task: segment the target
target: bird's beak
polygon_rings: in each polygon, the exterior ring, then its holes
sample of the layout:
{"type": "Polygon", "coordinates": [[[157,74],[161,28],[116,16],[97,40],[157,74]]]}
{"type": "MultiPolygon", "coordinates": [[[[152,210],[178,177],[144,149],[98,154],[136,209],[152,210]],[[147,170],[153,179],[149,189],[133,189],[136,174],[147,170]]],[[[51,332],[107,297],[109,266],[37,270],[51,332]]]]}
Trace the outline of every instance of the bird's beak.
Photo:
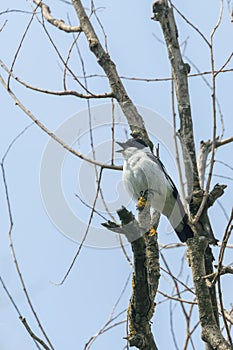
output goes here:
{"type": "Polygon", "coordinates": [[[125,143],[116,141],[116,142],[122,149],[115,151],[118,153],[122,153],[124,151],[125,147],[125,143]]]}

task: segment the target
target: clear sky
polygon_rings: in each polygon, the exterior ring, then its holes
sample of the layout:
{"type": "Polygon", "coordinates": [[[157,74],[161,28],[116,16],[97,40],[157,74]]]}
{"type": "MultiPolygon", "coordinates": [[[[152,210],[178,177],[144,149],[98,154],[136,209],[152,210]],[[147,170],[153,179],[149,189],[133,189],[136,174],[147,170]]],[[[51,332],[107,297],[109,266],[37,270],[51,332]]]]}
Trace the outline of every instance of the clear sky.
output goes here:
{"type": "MultiPolygon", "coordinates": [[[[95,179],[90,169],[75,157],[69,154],[63,159],[61,176],[56,178],[48,174],[50,190],[55,181],[61,181],[64,197],[74,217],[83,218],[79,226],[71,226],[60,232],[58,223],[51,220],[51,213],[47,214],[42,198],[46,184],[40,182],[41,168],[49,138],[34,124],[15,143],[4,161],[14,225],[12,235],[19,265],[33,304],[44,327],[56,349],[83,349],[89,338],[98,332],[108,319],[128,279],[131,268],[120,248],[113,248],[114,238],[105,238],[112,233],[103,231],[100,224],[104,220],[95,215],[92,226],[92,235],[99,231],[102,240],[91,239],[89,244],[84,246],[66,282],[61,287],[54,284],[63,278],[79,246],[72,238],[73,227],[77,228],[77,241],[83,236],[90,213],[88,208],[82,206],[75,194],[82,195],[89,204],[93,203],[95,179]]],[[[151,20],[151,1],[117,1],[95,0],[97,12],[107,34],[108,50],[121,76],[139,78],[164,78],[170,76],[170,68],[159,24],[151,20]]],[[[73,141],[73,147],[91,156],[87,128],[87,101],[72,97],[56,97],[33,92],[11,80],[12,89],[29,110],[52,131],[64,126],[72,119],[72,135],[77,129],[77,137],[73,141]]],[[[35,18],[22,45],[14,67],[14,73],[30,84],[46,89],[63,90],[63,65],[37,19],[35,18]]],[[[149,131],[156,142],[160,142],[160,156],[178,187],[179,183],[173,154],[166,140],[167,132],[172,127],[171,106],[171,82],[146,82],[124,79],[126,90],[133,101],[146,114],[159,116],[159,120],[168,123],[165,132],[155,130],[161,125],[152,125],[148,120],[149,131]]],[[[22,314],[27,320],[36,334],[41,335],[29,309],[22,290],[10,250],[8,237],[9,221],[2,178],[0,184],[0,273],[22,314]]],[[[212,138],[212,110],[211,91],[206,82],[211,83],[211,76],[189,78],[196,147],[198,153],[199,141],[212,138]]],[[[27,350],[35,348],[32,340],[27,334],[5,292],[0,287],[0,349],[5,350],[20,348],[27,350]]],[[[0,58],[9,68],[32,14],[16,11],[0,15],[0,58]]],[[[191,73],[210,71],[211,67],[209,50],[198,33],[176,14],[180,41],[185,59],[191,66],[191,73]]],[[[1,159],[10,143],[31,121],[17,106],[5,90],[0,86],[1,115],[0,120],[0,157],[1,159]]],[[[218,182],[228,184],[226,193],[210,212],[211,220],[216,237],[221,239],[231,209],[232,170],[217,162],[212,183],[218,182]]],[[[192,5],[187,0],[176,4],[184,15],[209,38],[212,30],[218,19],[220,1],[199,1],[192,5]]],[[[93,134],[98,156],[104,161],[111,156],[104,153],[111,136],[111,100],[92,101],[93,134]]],[[[224,138],[232,136],[232,90],[233,76],[230,72],[219,75],[217,82],[217,95],[221,112],[217,111],[218,136],[222,131],[221,115],[224,120],[224,138]]],[[[215,68],[220,69],[232,51],[233,28],[226,3],[224,3],[223,18],[214,40],[215,68]]],[[[158,347],[176,349],[170,333],[169,314],[173,306],[169,302],[161,304],[162,297],[158,295],[156,312],[152,327],[158,347]]],[[[121,172],[104,171],[105,193],[112,212],[124,204],[135,210],[124,193],[121,182],[121,172]]],[[[98,350],[105,348],[123,349],[125,345],[126,327],[125,323],[99,337],[91,348],[98,350]]],[[[72,36],[62,32],[46,24],[48,30],[61,54],[66,58],[73,40],[72,36]]],[[[48,1],[53,16],[67,20],[67,14],[74,25],[79,24],[71,6],[61,1],[48,1]]],[[[82,35],[79,44],[87,74],[102,74],[82,35]]],[[[185,252],[184,248],[162,250],[174,273],[178,275],[185,252]]],[[[32,11],[29,1],[10,0],[1,2],[0,12],[10,9],[32,11]]],[[[89,78],[88,88],[95,93],[110,92],[107,82],[104,78],[89,78]]],[[[174,308],[174,316],[180,317],[174,326],[176,330],[178,349],[183,347],[185,321],[174,308]]],[[[159,241],[164,244],[178,242],[175,233],[163,234],[167,229],[167,222],[163,218],[159,230],[159,241]]],[[[131,285],[130,281],[115,311],[115,315],[127,308],[131,285]]],[[[230,144],[218,150],[216,160],[230,164],[230,144]]],[[[116,127],[116,138],[125,140],[125,119],[118,113],[116,119],[122,125],[116,127]]],[[[76,75],[82,75],[82,66],[75,50],[71,60],[71,65],[76,75]]],[[[166,275],[162,274],[159,289],[170,294],[173,286],[166,275]]],[[[232,284],[228,286],[224,298],[227,308],[232,300],[232,284]]],[[[79,85],[68,75],[68,88],[80,90],[79,85]]],[[[59,158],[57,152],[53,159],[49,158],[47,169],[53,168],[59,158]]],[[[54,207],[59,208],[58,194],[54,186],[54,207]]],[[[225,264],[232,264],[231,249],[226,254],[225,264]]],[[[185,262],[182,278],[185,282],[189,271],[185,262]]],[[[104,42],[101,27],[96,30],[104,42]]],[[[125,320],[125,312],[116,321],[125,320]]],[[[89,1],[84,1],[85,8],[89,8],[89,1]]],[[[126,250],[131,257],[130,247],[126,245],[126,250]]],[[[213,248],[217,259],[219,249],[213,248]]],[[[118,154],[117,164],[123,164],[118,154]]],[[[99,208],[104,215],[104,210],[98,201],[99,208]]],[[[1,75],[6,78],[5,72],[1,68],[1,75]]],[[[198,338],[198,330],[195,337],[201,348],[198,338]]],[[[226,68],[232,68],[231,61],[226,68]]],[[[229,277],[224,280],[228,284],[229,277]]]]}

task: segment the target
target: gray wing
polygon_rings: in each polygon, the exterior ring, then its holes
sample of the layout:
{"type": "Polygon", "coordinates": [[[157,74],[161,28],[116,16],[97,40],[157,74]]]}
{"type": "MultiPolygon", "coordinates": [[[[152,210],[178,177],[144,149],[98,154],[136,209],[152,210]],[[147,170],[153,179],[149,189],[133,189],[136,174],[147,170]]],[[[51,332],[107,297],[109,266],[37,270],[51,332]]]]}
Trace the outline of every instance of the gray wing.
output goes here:
{"type": "Polygon", "coordinates": [[[147,156],[159,166],[161,170],[164,174],[171,187],[173,192],[173,196],[179,207],[180,213],[182,217],[185,215],[185,211],[183,205],[181,201],[180,196],[176,187],[173,181],[169,175],[168,174],[165,167],[158,157],[157,157],[153,154],[148,153],[147,156]]]}
{"type": "Polygon", "coordinates": [[[178,191],[173,181],[166,171],[165,167],[158,157],[157,157],[153,154],[147,153],[148,157],[159,166],[161,170],[164,174],[171,187],[172,188],[174,197],[177,199],[177,198],[179,195],[178,191]]]}

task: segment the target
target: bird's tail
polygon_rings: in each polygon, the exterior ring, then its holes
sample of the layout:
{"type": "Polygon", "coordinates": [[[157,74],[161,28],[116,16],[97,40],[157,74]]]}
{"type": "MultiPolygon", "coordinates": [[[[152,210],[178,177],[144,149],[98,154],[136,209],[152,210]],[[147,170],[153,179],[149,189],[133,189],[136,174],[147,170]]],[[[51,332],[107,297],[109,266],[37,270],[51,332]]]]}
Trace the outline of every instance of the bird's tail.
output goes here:
{"type": "Polygon", "coordinates": [[[165,214],[170,222],[170,223],[175,231],[181,242],[186,242],[187,240],[188,239],[193,237],[194,235],[192,230],[188,223],[188,217],[184,210],[184,209],[183,205],[178,195],[176,199],[176,201],[175,205],[171,206],[170,208],[168,207],[166,212],[165,213],[165,214]]]}
{"type": "Polygon", "coordinates": [[[181,242],[186,242],[187,240],[188,239],[193,237],[194,236],[193,232],[191,228],[186,221],[184,217],[182,221],[183,222],[180,222],[178,226],[174,228],[176,233],[179,238],[181,242]]]}

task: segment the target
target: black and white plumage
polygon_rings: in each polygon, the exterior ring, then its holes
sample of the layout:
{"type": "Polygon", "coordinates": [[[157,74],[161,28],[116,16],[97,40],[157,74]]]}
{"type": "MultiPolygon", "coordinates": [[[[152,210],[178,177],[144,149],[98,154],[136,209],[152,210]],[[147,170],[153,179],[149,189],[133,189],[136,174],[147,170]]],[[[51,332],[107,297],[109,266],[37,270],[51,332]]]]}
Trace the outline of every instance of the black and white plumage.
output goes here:
{"type": "Polygon", "coordinates": [[[123,181],[127,191],[136,202],[141,194],[147,191],[150,193],[150,201],[151,207],[157,210],[167,217],[182,243],[184,242],[189,238],[193,237],[193,233],[187,221],[187,216],[185,213],[184,208],[175,184],[167,173],[165,168],[161,161],[152,153],[146,143],[142,140],[133,138],[124,143],[120,142],[116,142],[123,148],[119,151],[117,151],[122,153],[124,159],[123,172],[123,181]]]}

